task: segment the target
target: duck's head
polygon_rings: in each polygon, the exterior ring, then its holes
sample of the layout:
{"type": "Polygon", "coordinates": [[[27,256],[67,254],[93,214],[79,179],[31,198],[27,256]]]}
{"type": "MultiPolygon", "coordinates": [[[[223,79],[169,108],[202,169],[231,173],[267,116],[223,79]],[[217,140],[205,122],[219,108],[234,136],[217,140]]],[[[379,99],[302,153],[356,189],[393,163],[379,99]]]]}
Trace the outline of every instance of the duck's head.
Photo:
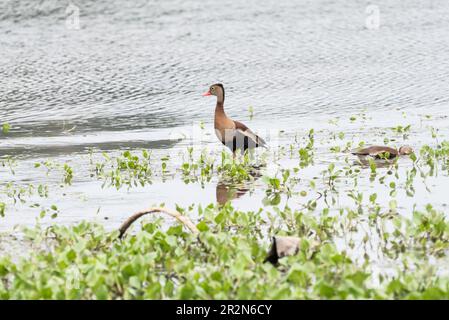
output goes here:
{"type": "Polygon", "coordinates": [[[403,146],[401,146],[398,151],[400,155],[409,155],[413,153],[414,152],[412,147],[407,145],[403,146]]]}
{"type": "Polygon", "coordinates": [[[205,96],[209,96],[211,95],[218,96],[216,97],[220,100],[224,100],[224,96],[225,94],[223,85],[221,83],[217,83],[210,86],[209,90],[202,95],[205,96]]]}

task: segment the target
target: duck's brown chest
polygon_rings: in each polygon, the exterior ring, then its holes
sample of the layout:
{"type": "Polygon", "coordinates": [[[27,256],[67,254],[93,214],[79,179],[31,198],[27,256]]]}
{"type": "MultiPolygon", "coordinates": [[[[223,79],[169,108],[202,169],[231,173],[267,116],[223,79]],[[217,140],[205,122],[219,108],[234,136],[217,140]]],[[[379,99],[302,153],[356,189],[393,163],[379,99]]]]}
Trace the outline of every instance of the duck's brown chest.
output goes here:
{"type": "Polygon", "coordinates": [[[224,113],[225,112],[220,112],[220,110],[216,110],[215,114],[214,123],[215,132],[218,139],[223,143],[234,140],[233,139],[235,134],[235,129],[236,127],[234,121],[227,117],[224,113]]]}
{"type": "Polygon", "coordinates": [[[214,125],[216,135],[219,140],[224,143],[233,140],[235,133],[235,125],[233,121],[229,120],[230,121],[220,122],[215,121],[215,127],[214,125]]]}

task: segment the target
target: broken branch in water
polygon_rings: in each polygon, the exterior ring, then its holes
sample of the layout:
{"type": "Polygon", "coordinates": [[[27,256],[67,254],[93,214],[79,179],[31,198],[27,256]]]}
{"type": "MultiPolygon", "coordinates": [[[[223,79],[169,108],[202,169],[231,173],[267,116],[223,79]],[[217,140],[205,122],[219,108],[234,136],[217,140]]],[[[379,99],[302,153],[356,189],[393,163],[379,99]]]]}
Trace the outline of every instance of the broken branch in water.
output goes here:
{"type": "Polygon", "coordinates": [[[183,215],[177,211],[172,210],[160,207],[154,207],[146,210],[140,211],[136,213],[131,216],[123,223],[119,229],[119,238],[122,238],[125,233],[130,226],[138,219],[144,215],[152,213],[162,213],[166,214],[175,218],[179,221],[191,231],[195,235],[199,234],[199,231],[195,225],[188,217],[183,215]]]}

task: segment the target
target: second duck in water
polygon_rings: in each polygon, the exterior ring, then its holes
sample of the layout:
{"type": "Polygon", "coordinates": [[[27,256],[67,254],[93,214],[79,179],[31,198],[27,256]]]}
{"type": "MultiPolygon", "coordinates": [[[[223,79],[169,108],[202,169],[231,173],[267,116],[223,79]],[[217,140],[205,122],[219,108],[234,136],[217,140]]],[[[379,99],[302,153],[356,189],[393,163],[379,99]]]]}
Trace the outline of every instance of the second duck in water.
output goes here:
{"type": "Polygon", "coordinates": [[[203,96],[208,96],[213,95],[217,97],[215,112],[214,123],[215,132],[219,140],[232,151],[234,156],[237,150],[244,151],[258,147],[263,147],[267,148],[267,145],[265,141],[253,132],[245,125],[241,122],[230,119],[226,114],[224,110],[224,105],[225,93],[223,85],[218,83],[211,85],[209,89],[203,96]]]}
{"type": "Polygon", "coordinates": [[[401,146],[398,150],[390,147],[384,146],[369,146],[371,147],[359,148],[361,149],[352,150],[351,153],[358,156],[360,158],[367,157],[371,157],[377,159],[393,159],[399,156],[405,155],[409,155],[413,153],[413,149],[409,146],[401,146]]]}

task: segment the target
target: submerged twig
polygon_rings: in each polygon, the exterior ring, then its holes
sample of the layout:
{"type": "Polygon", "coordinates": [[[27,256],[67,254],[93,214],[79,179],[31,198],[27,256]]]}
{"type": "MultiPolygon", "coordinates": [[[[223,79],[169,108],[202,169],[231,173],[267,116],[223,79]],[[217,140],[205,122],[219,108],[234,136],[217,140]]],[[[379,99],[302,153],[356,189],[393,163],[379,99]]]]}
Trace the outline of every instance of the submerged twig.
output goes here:
{"type": "Polygon", "coordinates": [[[195,225],[188,217],[183,215],[177,211],[172,210],[160,207],[153,207],[146,210],[141,211],[137,212],[131,216],[120,226],[119,231],[119,238],[122,238],[125,233],[130,226],[138,219],[144,215],[152,213],[164,213],[175,218],[190,230],[195,235],[199,234],[199,231],[195,225]]]}

